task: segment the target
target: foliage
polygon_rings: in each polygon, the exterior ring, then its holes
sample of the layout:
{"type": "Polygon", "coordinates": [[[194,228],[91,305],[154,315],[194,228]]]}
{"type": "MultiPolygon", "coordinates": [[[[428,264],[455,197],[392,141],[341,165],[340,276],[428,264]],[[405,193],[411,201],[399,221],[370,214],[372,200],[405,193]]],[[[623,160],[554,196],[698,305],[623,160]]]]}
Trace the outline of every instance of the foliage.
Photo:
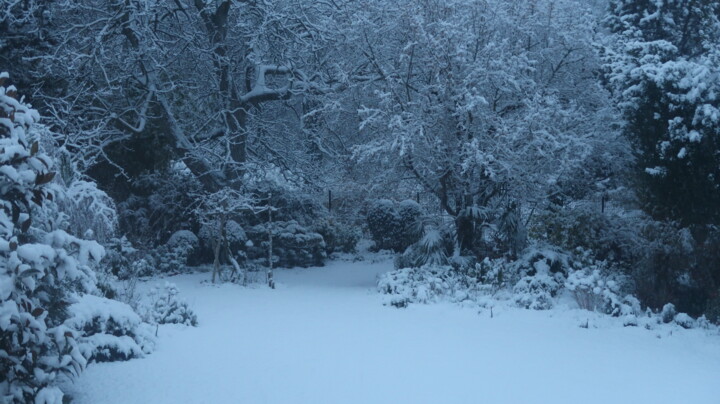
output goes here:
{"type": "Polygon", "coordinates": [[[157,266],[158,270],[164,273],[182,271],[188,265],[188,259],[199,246],[199,240],[195,234],[187,230],[179,230],[170,237],[166,244],[157,250],[157,266]]]}
{"type": "Polygon", "coordinates": [[[100,260],[103,254],[102,248],[96,243],[75,238],[60,230],[47,233],[32,228],[33,210],[43,210],[43,202],[55,198],[46,187],[55,175],[50,171],[53,161],[39,150],[38,142],[30,142],[40,114],[16,99],[16,88],[3,86],[8,73],[0,73],[0,321],[0,396],[7,403],[22,403],[43,399],[53,403],[60,401],[62,393],[52,385],[59,375],[77,376],[87,363],[77,344],[78,333],[62,324],[67,315],[62,303],[74,292],[90,292],[95,290],[94,275],[89,265],[100,260]]]}
{"type": "Polygon", "coordinates": [[[268,252],[268,228],[272,229],[273,243],[273,264],[282,267],[301,267],[322,266],[326,257],[326,247],[323,238],[320,234],[311,231],[295,221],[280,221],[269,224],[261,224],[251,227],[247,232],[249,238],[254,244],[248,248],[248,258],[267,262],[268,252]]]}
{"type": "Polygon", "coordinates": [[[404,252],[395,259],[395,268],[420,267],[427,265],[434,266],[445,266],[450,265],[449,256],[451,252],[448,248],[448,235],[443,233],[435,227],[429,225],[424,228],[424,233],[421,239],[407,248],[404,252]]]}
{"type": "Polygon", "coordinates": [[[638,315],[641,311],[639,300],[631,295],[621,296],[621,282],[613,278],[612,273],[608,274],[602,263],[598,263],[573,272],[567,278],[564,287],[572,293],[579,307],[586,310],[597,311],[614,316],[638,315]]]}
{"type": "Polygon", "coordinates": [[[422,210],[418,204],[413,201],[407,200],[399,203],[388,200],[376,200],[368,209],[366,217],[368,228],[375,243],[375,248],[392,250],[396,252],[402,252],[412,244],[418,241],[421,235],[422,225],[422,210]]]}
{"type": "Polygon", "coordinates": [[[105,362],[127,360],[143,356],[154,349],[154,339],[152,331],[148,324],[143,323],[139,315],[127,304],[91,295],[83,295],[67,309],[71,316],[63,323],[68,327],[79,332],[78,344],[81,351],[88,361],[105,362]]]}
{"type": "Polygon", "coordinates": [[[388,304],[400,308],[406,307],[409,303],[426,303],[435,302],[442,299],[448,299],[458,302],[466,300],[472,300],[472,296],[478,295],[479,291],[475,289],[478,284],[466,276],[459,273],[449,266],[426,265],[421,267],[409,268],[404,268],[381,275],[378,281],[378,289],[381,293],[389,295],[388,304]]]}
{"type": "Polygon", "coordinates": [[[717,97],[720,53],[717,44],[720,39],[720,6],[714,1],[694,1],[612,0],[607,23],[613,33],[608,45],[603,51],[607,84],[614,92],[625,119],[624,132],[633,141],[633,148],[638,157],[638,183],[644,209],[657,219],[679,221],[682,225],[720,223],[720,214],[716,208],[720,202],[720,101],[717,97]]]}
{"type": "Polygon", "coordinates": [[[328,256],[336,252],[345,253],[352,253],[356,251],[357,244],[361,237],[361,230],[349,223],[338,220],[332,217],[328,217],[324,219],[319,219],[317,223],[312,227],[312,231],[316,232],[322,236],[326,247],[326,252],[328,256]]]}
{"type": "Polygon", "coordinates": [[[149,322],[157,324],[181,324],[189,326],[197,326],[197,316],[189,307],[188,303],[178,298],[179,292],[176,285],[167,281],[162,289],[156,287],[151,290],[149,295],[150,300],[146,309],[147,313],[145,315],[149,322]]]}

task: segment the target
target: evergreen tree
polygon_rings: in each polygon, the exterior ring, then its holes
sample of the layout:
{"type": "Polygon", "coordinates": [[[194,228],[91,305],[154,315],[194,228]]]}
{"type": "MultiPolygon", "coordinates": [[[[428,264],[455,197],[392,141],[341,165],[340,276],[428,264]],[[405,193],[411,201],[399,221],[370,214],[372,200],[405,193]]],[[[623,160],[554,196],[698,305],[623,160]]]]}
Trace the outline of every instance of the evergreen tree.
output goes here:
{"type": "Polygon", "coordinates": [[[682,225],[720,223],[720,143],[720,101],[718,97],[720,89],[720,52],[717,46],[720,35],[719,13],[720,4],[713,0],[613,0],[607,22],[612,33],[610,46],[604,50],[607,85],[615,92],[625,119],[625,133],[632,140],[638,163],[638,180],[641,199],[645,210],[658,219],[679,221],[682,225]]]}

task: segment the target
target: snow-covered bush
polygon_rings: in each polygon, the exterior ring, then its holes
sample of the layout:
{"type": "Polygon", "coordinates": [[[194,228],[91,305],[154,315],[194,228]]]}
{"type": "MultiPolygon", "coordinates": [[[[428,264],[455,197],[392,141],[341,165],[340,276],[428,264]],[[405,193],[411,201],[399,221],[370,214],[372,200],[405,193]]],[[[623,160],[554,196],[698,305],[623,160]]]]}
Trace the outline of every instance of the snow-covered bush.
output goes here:
{"type": "Polygon", "coordinates": [[[450,264],[448,257],[447,243],[440,230],[432,226],[426,226],[424,233],[421,239],[407,248],[404,253],[398,256],[395,261],[395,268],[416,267],[420,267],[425,265],[440,266],[445,266],[450,264]]]}
{"type": "Polygon", "coordinates": [[[106,255],[102,265],[107,268],[107,272],[111,273],[121,280],[125,280],[132,277],[147,276],[152,273],[153,266],[143,257],[142,252],[135,248],[127,238],[124,236],[120,238],[113,238],[104,244],[106,255]]]}
{"type": "Polygon", "coordinates": [[[14,87],[4,87],[3,83],[8,77],[7,73],[0,73],[0,400],[6,403],[19,403],[36,402],[60,404],[63,392],[51,385],[60,374],[77,375],[87,364],[77,345],[78,333],[62,324],[67,316],[63,304],[73,291],[91,292],[95,287],[94,275],[87,265],[102,258],[102,248],[96,243],[77,239],[60,230],[47,234],[32,229],[33,210],[43,210],[43,202],[55,198],[46,185],[53,179],[52,160],[40,151],[37,141],[31,142],[34,126],[39,119],[39,113],[17,99],[14,87]]]}
{"type": "Polygon", "coordinates": [[[381,275],[378,281],[378,289],[381,293],[390,295],[389,304],[396,307],[405,307],[411,303],[426,303],[435,302],[442,299],[458,302],[470,299],[477,294],[477,282],[456,271],[450,266],[425,265],[421,267],[404,268],[389,272],[381,275]]]}
{"type": "Polygon", "coordinates": [[[602,266],[595,265],[591,267],[575,271],[570,274],[565,282],[565,288],[572,293],[579,307],[586,310],[594,311],[598,311],[615,316],[622,316],[635,315],[640,312],[640,304],[638,300],[629,294],[621,298],[621,286],[618,281],[603,274],[602,266]]]}
{"type": "Polygon", "coordinates": [[[78,344],[82,353],[90,361],[103,362],[132,359],[151,352],[154,347],[153,329],[141,319],[128,304],[87,294],[80,297],[68,309],[70,316],[64,323],[67,327],[77,331],[81,335],[78,339],[78,344]]]}
{"type": "Polygon", "coordinates": [[[516,303],[521,307],[539,310],[551,309],[553,305],[553,299],[564,285],[565,277],[571,270],[569,257],[565,254],[548,248],[530,248],[513,264],[511,273],[513,277],[519,277],[513,288],[516,303]]]}
{"type": "Polygon", "coordinates": [[[188,258],[199,245],[199,240],[195,234],[187,230],[181,230],[174,233],[163,247],[158,250],[157,260],[158,268],[161,272],[176,272],[186,267],[188,262],[188,258]]]}
{"type": "Polygon", "coordinates": [[[179,291],[176,285],[167,281],[162,289],[155,287],[150,292],[150,301],[148,307],[146,307],[146,316],[148,321],[158,324],[182,324],[190,326],[197,326],[197,316],[189,307],[188,303],[178,298],[179,291]]]}
{"type": "MultiPolygon", "coordinates": [[[[59,375],[76,376],[86,365],[89,358],[95,360],[95,349],[102,346],[124,350],[129,344],[114,341],[115,334],[125,332],[101,320],[87,320],[88,308],[116,307],[119,303],[93,295],[100,294],[99,283],[110,271],[93,272],[106,252],[101,245],[67,233],[62,227],[63,215],[55,201],[67,201],[71,197],[83,198],[84,192],[73,192],[58,184],[50,184],[54,177],[53,160],[40,150],[38,138],[48,132],[37,125],[39,113],[15,99],[14,88],[1,86],[6,74],[0,74],[0,401],[4,403],[26,403],[61,404],[63,393],[54,385],[59,375]]],[[[131,318],[132,325],[120,320],[122,330],[140,326],[140,320],[127,305],[119,309],[123,319],[131,318]]],[[[99,227],[90,226],[85,235],[92,235],[99,227]]]]}
{"type": "Polygon", "coordinates": [[[687,314],[685,313],[678,313],[673,320],[674,323],[684,328],[688,329],[695,328],[696,324],[696,320],[695,320],[687,314]]]}
{"type": "Polygon", "coordinates": [[[93,182],[76,179],[66,185],[65,190],[56,200],[59,210],[64,216],[64,229],[69,233],[79,237],[86,237],[90,236],[99,242],[104,243],[110,240],[115,236],[118,225],[117,211],[113,200],[93,182]]]}
{"type": "Polygon", "coordinates": [[[492,259],[486,257],[481,262],[475,263],[473,267],[468,269],[467,273],[482,284],[491,286],[492,290],[498,290],[506,286],[506,274],[509,264],[507,260],[502,258],[492,259]]]}
{"type": "Polygon", "coordinates": [[[639,230],[644,219],[601,212],[596,206],[582,206],[564,207],[541,213],[534,221],[530,230],[533,237],[569,251],[574,251],[579,248],[591,253],[593,259],[606,261],[629,267],[638,260],[643,250],[641,246],[642,238],[639,230]]]}
{"type": "Polygon", "coordinates": [[[660,311],[660,317],[663,323],[668,323],[672,322],[675,317],[677,313],[675,307],[672,303],[668,303],[663,306],[661,313],[660,311]]]}
{"type": "Polygon", "coordinates": [[[398,252],[403,252],[406,248],[419,240],[422,235],[422,210],[416,202],[409,200],[398,203],[388,200],[378,200],[371,204],[367,212],[366,218],[368,227],[375,245],[375,249],[386,249],[398,252]]]}
{"type": "Polygon", "coordinates": [[[520,306],[527,309],[540,310],[546,310],[553,307],[553,299],[561,287],[562,283],[558,281],[557,277],[553,276],[546,272],[538,271],[538,273],[532,276],[526,276],[520,279],[515,285],[513,289],[515,296],[515,302],[520,306]]]}
{"type": "Polygon", "coordinates": [[[332,216],[324,219],[320,219],[311,229],[322,236],[326,246],[326,252],[328,255],[336,252],[347,253],[355,252],[357,244],[361,237],[361,231],[353,225],[336,220],[332,216]]]}
{"type": "MultiPolygon", "coordinates": [[[[294,221],[280,221],[271,223],[273,238],[273,255],[274,265],[287,268],[296,267],[322,266],[326,257],[325,243],[321,235],[311,231],[294,221]]],[[[254,226],[248,230],[248,235],[253,245],[248,247],[248,258],[259,260],[266,260],[268,256],[268,223],[254,226]]]]}
{"type": "MultiPolygon", "coordinates": [[[[236,220],[227,220],[225,223],[225,235],[230,251],[234,254],[245,253],[248,237],[243,227],[236,220]]],[[[198,237],[200,244],[200,248],[204,250],[203,256],[212,257],[213,247],[217,242],[218,238],[221,233],[218,228],[219,224],[217,220],[202,224],[198,233],[198,237]]]]}
{"type": "MultiPolygon", "coordinates": [[[[193,225],[195,220],[188,210],[188,206],[194,206],[197,202],[195,195],[200,191],[201,187],[197,178],[189,173],[187,167],[180,161],[167,162],[168,168],[159,168],[157,159],[151,158],[152,170],[143,173],[133,180],[129,195],[125,195],[129,192],[123,188],[122,192],[126,199],[117,201],[121,234],[125,234],[135,243],[149,249],[161,245],[175,232],[193,225]]],[[[147,144],[157,136],[140,137],[142,143],[135,146],[144,149],[152,148],[147,144]]],[[[137,152],[129,156],[131,164],[137,164],[137,152]]],[[[170,154],[166,153],[160,148],[161,158],[166,159],[170,154]]]]}

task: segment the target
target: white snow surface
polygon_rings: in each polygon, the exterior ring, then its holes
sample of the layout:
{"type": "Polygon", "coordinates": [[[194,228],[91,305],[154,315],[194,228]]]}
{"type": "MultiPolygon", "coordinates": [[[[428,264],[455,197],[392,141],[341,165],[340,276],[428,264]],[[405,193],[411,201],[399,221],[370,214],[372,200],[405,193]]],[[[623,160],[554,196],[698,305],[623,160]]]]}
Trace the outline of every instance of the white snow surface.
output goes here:
{"type": "Polygon", "coordinates": [[[244,288],[235,284],[211,285],[207,273],[171,277],[198,315],[199,327],[171,325],[160,326],[156,352],[143,358],[124,362],[92,364],[74,384],[66,387],[75,404],[162,403],[335,403],[502,403],[605,404],[720,403],[717,389],[720,378],[720,335],[715,331],[666,326],[652,330],[622,326],[620,320],[579,310],[557,308],[542,312],[499,306],[491,311],[445,303],[412,306],[402,309],[382,305],[383,297],[376,290],[376,275],[392,269],[391,262],[335,262],[323,268],[276,270],[277,290],[257,285],[244,288]]]}

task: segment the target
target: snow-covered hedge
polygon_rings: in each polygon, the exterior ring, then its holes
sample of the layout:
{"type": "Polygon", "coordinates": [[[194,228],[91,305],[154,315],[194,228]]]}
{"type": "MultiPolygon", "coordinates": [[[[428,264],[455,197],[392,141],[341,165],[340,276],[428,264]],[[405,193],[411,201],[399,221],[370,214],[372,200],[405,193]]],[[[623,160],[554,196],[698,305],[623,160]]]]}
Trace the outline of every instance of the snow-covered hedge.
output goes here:
{"type": "Polygon", "coordinates": [[[572,293],[579,307],[588,310],[601,312],[615,316],[622,316],[635,315],[640,313],[641,309],[639,300],[631,295],[622,296],[620,285],[613,275],[604,275],[600,268],[596,265],[595,266],[575,271],[570,274],[565,283],[565,288],[572,293]]]}
{"type": "MultiPolygon", "coordinates": [[[[311,231],[295,221],[279,221],[271,223],[273,238],[273,253],[274,265],[282,267],[299,267],[322,266],[326,257],[326,247],[323,238],[320,234],[311,231]]],[[[257,260],[266,260],[268,255],[268,223],[252,226],[248,231],[248,236],[252,243],[248,248],[248,257],[257,260]]]]}
{"type": "MultiPolygon", "coordinates": [[[[527,249],[516,261],[487,258],[480,262],[475,262],[471,259],[446,258],[447,264],[430,263],[420,266],[409,266],[382,275],[378,281],[378,288],[381,293],[390,295],[389,302],[394,306],[403,307],[410,303],[426,303],[441,300],[457,302],[470,300],[484,305],[490,295],[500,296],[519,307],[538,310],[552,309],[561,294],[571,295],[582,309],[600,312],[614,316],[628,318],[628,326],[638,322],[629,318],[641,314],[640,302],[635,297],[623,292],[626,281],[621,275],[606,267],[604,262],[587,261],[581,251],[575,255],[552,248],[536,247],[527,249]]],[[[675,321],[679,324],[694,325],[682,316],[676,319],[673,311],[665,322],[675,321]]]]}

